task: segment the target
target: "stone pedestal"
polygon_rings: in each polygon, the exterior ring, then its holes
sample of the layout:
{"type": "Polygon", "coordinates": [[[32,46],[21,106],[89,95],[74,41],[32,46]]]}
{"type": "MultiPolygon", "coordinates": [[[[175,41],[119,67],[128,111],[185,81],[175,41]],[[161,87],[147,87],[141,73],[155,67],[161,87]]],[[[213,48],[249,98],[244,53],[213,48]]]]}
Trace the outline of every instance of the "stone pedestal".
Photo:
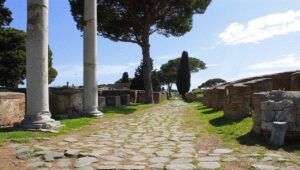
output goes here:
{"type": "Polygon", "coordinates": [[[121,105],[129,105],[130,103],[130,94],[124,94],[120,96],[121,100],[121,105]]]}
{"type": "Polygon", "coordinates": [[[104,97],[106,98],[106,105],[110,107],[117,107],[121,106],[121,101],[120,96],[108,96],[104,97]]]}
{"type": "Polygon", "coordinates": [[[84,23],[85,21],[84,30],[84,84],[83,107],[83,115],[90,117],[98,117],[103,115],[98,109],[98,94],[97,71],[97,17],[97,7],[96,0],[85,0],[84,3],[84,23]]]}
{"type": "Polygon", "coordinates": [[[28,130],[57,130],[60,126],[60,122],[51,119],[51,114],[49,110],[49,102],[48,79],[48,0],[28,0],[27,38],[26,43],[26,85],[27,89],[26,102],[26,111],[25,118],[19,127],[28,130]]]}
{"type": "Polygon", "coordinates": [[[137,101],[138,91],[136,90],[131,90],[130,93],[130,99],[131,103],[137,103],[137,101]]]}
{"type": "Polygon", "coordinates": [[[98,99],[98,106],[99,110],[103,110],[106,106],[106,101],[105,97],[103,97],[99,96],[98,99]]]}
{"type": "Polygon", "coordinates": [[[275,146],[282,146],[284,143],[286,133],[287,129],[287,122],[273,122],[273,126],[271,134],[270,143],[275,146]]]}
{"type": "Polygon", "coordinates": [[[50,88],[50,109],[52,113],[52,115],[56,118],[62,119],[67,118],[73,118],[80,117],[82,112],[82,107],[83,107],[82,103],[82,99],[83,93],[82,89],[72,88],[50,88]]]}
{"type": "Polygon", "coordinates": [[[138,91],[137,98],[137,103],[144,103],[145,101],[145,92],[143,91],[138,91]]]}

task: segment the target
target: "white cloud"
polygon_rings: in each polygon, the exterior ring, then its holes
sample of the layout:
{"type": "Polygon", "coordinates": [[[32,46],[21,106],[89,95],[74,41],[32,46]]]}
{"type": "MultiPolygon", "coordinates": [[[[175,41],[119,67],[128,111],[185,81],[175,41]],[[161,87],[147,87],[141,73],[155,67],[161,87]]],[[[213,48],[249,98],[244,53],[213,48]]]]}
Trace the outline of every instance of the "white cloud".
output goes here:
{"type": "Polygon", "coordinates": [[[251,43],[258,43],[263,40],[273,37],[273,36],[282,35],[294,32],[300,32],[300,10],[297,11],[291,10],[283,13],[277,13],[257,18],[248,22],[247,24],[243,24],[236,22],[232,23],[226,28],[224,32],[220,33],[219,36],[224,43],[228,45],[242,44],[251,43]]]}
{"type": "Polygon", "coordinates": [[[300,57],[296,57],[295,54],[288,54],[279,59],[267,62],[259,63],[252,65],[249,66],[250,71],[251,70],[262,69],[299,69],[300,67],[300,57]]]}

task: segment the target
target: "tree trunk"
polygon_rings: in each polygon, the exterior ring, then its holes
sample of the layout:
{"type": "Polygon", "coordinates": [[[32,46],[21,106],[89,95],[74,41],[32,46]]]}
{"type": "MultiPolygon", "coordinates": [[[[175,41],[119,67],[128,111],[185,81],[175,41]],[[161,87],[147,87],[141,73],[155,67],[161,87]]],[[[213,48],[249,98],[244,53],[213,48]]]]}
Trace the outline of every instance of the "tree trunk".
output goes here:
{"type": "Polygon", "coordinates": [[[153,102],[153,91],[151,75],[152,70],[151,65],[150,51],[149,36],[150,36],[148,32],[146,32],[145,34],[144,32],[142,43],[143,65],[144,82],[145,96],[145,103],[148,104],[152,104],[153,102]]]}

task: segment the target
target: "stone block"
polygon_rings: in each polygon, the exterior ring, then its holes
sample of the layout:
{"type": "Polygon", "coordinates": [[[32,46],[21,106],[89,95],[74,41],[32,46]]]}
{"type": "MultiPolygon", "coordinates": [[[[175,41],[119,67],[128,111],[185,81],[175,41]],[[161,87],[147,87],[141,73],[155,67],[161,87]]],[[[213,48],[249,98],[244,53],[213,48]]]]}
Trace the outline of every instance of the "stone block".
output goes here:
{"type": "Polygon", "coordinates": [[[273,122],[272,130],[271,134],[270,143],[273,145],[278,146],[282,146],[284,143],[285,138],[287,129],[287,122],[273,122]]]}
{"type": "Polygon", "coordinates": [[[225,96],[225,86],[219,86],[221,87],[217,87],[212,90],[212,108],[215,110],[222,110],[224,106],[225,96]]]}
{"type": "Polygon", "coordinates": [[[131,90],[130,93],[130,102],[133,103],[137,103],[138,91],[139,90],[131,90]]]}
{"type": "Polygon", "coordinates": [[[144,103],[145,101],[145,92],[143,91],[138,91],[137,98],[137,103],[144,103]]]}
{"type": "Polygon", "coordinates": [[[155,104],[158,104],[164,101],[165,99],[166,101],[166,93],[164,92],[153,92],[153,99],[155,104]]]}
{"type": "Polygon", "coordinates": [[[225,90],[226,92],[225,102],[224,107],[224,116],[231,119],[238,119],[249,116],[250,114],[250,106],[252,90],[250,86],[239,83],[240,84],[236,84],[228,85],[225,90]]]}
{"type": "Polygon", "coordinates": [[[105,97],[99,96],[98,97],[98,108],[99,110],[103,110],[106,106],[106,101],[105,97]]]}
{"type": "Polygon", "coordinates": [[[49,93],[49,98],[50,110],[53,116],[58,117],[66,117],[71,118],[80,116],[82,112],[83,104],[82,97],[83,99],[83,89],[71,88],[50,88],[49,93]]]}
{"type": "Polygon", "coordinates": [[[130,94],[124,94],[120,96],[121,101],[121,105],[129,105],[130,103],[130,94]]]}
{"type": "Polygon", "coordinates": [[[120,96],[108,96],[104,97],[106,98],[106,105],[110,107],[117,107],[121,106],[121,100],[120,96]]]}
{"type": "Polygon", "coordinates": [[[204,97],[204,104],[208,107],[212,107],[212,89],[206,89],[203,91],[204,97]]]}
{"type": "Polygon", "coordinates": [[[24,118],[25,114],[25,95],[24,93],[8,92],[0,92],[0,127],[12,126],[13,124],[21,122],[24,118]]]}
{"type": "Polygon", "coordinates": [[[187,101],[192,102],[192,101],[196,101],[197,95],[197,94],[193,92],[190,92],[186,94],[186,97],[187,101]]]}
{"type": "Polygon", "coordinates": [[[268,137],[272,134],[273,126],[273,122],[286,122],[287,129],[285,136],[291,140],[298,140],[300,136],[300,107],[299,109],[300,103],[300,92],[290,91],[273,91],[269,92],[254,93],[253,97],[252,102],[254,121],[253,130],[258,133],[263,134],[268,137]],[[261,105],[258,103],[261,102],[261,105]]]}

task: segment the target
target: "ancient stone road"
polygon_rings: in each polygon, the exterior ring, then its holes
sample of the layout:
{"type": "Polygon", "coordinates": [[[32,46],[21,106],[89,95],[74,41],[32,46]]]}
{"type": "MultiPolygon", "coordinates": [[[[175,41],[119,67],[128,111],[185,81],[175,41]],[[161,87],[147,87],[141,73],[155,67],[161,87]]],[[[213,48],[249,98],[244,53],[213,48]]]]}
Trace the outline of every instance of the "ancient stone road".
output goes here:
{"type": "MultiPolygon", "coordinates": [[[[240,160],[249,159],[253,167],[259,169],[263,168],[272,169],[276,169],[275,162],[280,161],[284,162],[287,158],[281,155],[272,153],[268,153],[264,156],[265,162],[258,161],[262,155],[253,153],[237,155],[234,150],[224,148],[217,146],[210,148],[197,148],[195,144],[196,138],[193,129],[184,130],[180,127],[184,124],[183,115],[186,114],[183,110],[187,105],[180,101],[173,101],[172,103],[161,106],[156,106],[155,112],[149,108],[143,114],[139,114],[129,117],[131,118],[113,119],[101,123],[98,130],[91,135],[82,134],[82,137],[67,137],[56,143],[49,145],[35,145],[33,149],[23,145],[14,144],[10,146],[16,149],[16,154],[19,159],[25,161],[27,168],[32,169],[97,169],[122,169],[127,170],[132,169],[136,170],[145,169],[217,169],[224,166],[228,168],[228,164],[239,164],[240,160]]],[[[285,168],[297,169],[297,166],[293,164],[284,164],[285,168]]],[[[251,168],[246,165],[239,165],[239,169],[251,168]]]]}

